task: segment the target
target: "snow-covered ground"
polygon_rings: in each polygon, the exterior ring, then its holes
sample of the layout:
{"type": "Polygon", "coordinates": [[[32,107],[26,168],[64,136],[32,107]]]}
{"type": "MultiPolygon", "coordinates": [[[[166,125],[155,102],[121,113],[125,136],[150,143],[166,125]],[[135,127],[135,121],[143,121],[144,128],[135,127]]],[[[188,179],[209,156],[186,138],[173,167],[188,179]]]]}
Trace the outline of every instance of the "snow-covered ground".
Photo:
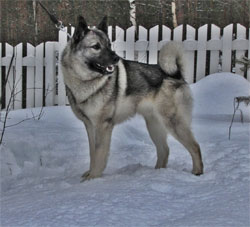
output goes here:
{"type": "MultiPolygon", "coordinates": [[[[249,120],[250,108],[240,104],[246,121],[242,124],[237,116],[232,128],[231,141],[228,140],[228,131],[233,111],[233,97],[249,95],[250,89],[250,83],[239,76],[227,73],[223,73],[209,76],[192,86],[195,101],[193,127],[194,133],[201,146],[205,169],[204,175],[198,177],[191,174],[191,159],[187,151],[172,137],[168,138],[170,150],[168,169],[155,170],[156,154],[155,149],[147,133],[143,119],[139,116],[115,128],[112,139],[111,151],[107,168],[102,178],[80,183],[80,175],[88,169],[89,161],[87,136],[83,124],[75,118],[69,107],[52,107],[44,109],[45,114],[40,121],[31,120],[10,128],[6,132],[4,143],[1,149],[1,226],[6,227],[29,226],[157,226],[227,227],[229,226],[240,227],[250,226],[249,191],[250,181],[249,120]]],[[[9,123],[14,123],[24,119],[32,113],[29,109],[11,112],[9,123]]]]}

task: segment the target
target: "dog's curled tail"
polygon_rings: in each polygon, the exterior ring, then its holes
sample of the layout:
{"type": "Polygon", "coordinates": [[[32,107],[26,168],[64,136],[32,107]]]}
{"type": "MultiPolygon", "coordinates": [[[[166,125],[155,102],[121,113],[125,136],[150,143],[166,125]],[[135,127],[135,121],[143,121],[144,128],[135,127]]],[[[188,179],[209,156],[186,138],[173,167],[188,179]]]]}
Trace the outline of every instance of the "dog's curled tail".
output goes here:
{"type": "Polygon", "coordinates": [[[161,48],[159,55],[159,64],[162,70],[167,74],[172,77],[176,79],[184,79],[185,75],[184,69],[185,67],[184,56],[184,52],[182,44],[178,42],[174,41],[170,41],[161,48]]]}

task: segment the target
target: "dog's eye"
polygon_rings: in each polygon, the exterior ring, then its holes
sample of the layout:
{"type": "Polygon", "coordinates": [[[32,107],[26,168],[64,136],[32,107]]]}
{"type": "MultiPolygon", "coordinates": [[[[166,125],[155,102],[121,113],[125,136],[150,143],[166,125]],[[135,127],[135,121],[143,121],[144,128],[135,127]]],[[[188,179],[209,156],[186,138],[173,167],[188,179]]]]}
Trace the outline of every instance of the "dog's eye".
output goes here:
{"type": "Polygon", "coordinates": [[[96,50],[99,50],[101,47],[99,43],[96,44],[90,47],[96,50]]]}

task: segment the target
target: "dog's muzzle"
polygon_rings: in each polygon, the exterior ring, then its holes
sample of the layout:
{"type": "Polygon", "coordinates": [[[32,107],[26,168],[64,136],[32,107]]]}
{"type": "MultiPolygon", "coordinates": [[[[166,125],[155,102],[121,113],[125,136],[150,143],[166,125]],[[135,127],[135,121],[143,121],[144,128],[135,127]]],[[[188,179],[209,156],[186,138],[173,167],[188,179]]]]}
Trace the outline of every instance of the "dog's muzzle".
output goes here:
{"type": "Polygon", "coordinates": [[[97,63],[95,63],[94,66],[96,69],[100,71],[104,74],[108,74],[113,73],[115,69],[115,65],[102,66],[101,64],[97,63]]]}

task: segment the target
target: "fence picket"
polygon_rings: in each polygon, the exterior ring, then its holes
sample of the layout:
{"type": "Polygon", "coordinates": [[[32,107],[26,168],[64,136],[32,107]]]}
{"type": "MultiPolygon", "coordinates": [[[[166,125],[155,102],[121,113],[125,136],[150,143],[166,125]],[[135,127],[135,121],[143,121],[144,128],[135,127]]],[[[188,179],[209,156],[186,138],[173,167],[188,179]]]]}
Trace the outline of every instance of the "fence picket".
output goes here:
{"type": "Polygon", "coordinates": [[[124,35],[124,30],[122,29],[118,26],[114,27],[116,28],[116,39],[114,44],[114,48],[117,55],[123,58],[125,57],[125,51],[124,53],[125,48],[124,35]]]}
{"type": "Polygon", "coordinates": [[[227,26],[226,26],[223,31],[223,36],[222,38],[223,42],[222,51],[222,71],[225,72],[231,72],[231,65],[232,47],[233,25],[231,24],[227,26]]]}
{"type": "Polygon", "coordinates": [[[158,58],[158,38],[159,30],[159,26],[157,25],[150,29],[149,34],[149,59],[148,63],[151,64],[157,64],[158,58]]]}
{"type": "MultiPolygon", "coordinates": [[[[237,40],[245,40],[246,38],[246,28],[239,24],[237,24],[237,40]]],[[[236,63],[235,66],[235,73],[240,75],[244,76],[244,71],[241,70],[242,66],[244,69],[244,66],[238,63],[236,63]]],[[[245,51],[243,50],[236,50],[236,60],[241,60],[244,55],[245,57],[245,51]]]]}
{"type": "Polygon", "coordinates": [[[126,52],[125,58],[128,60],[135,60],[135,54],[134,56],[135,50],[135,26],[132,26],[126,30],[126,50],[125,54],[126,52]]]}
{"type": "Polygon", "coordinates": [[[204,77],[205,77],[206,67],[206,53],[207,35],[207,31],[208,27],[206,24],[198,29],[198,43],[197,60],[197,68],[196,77],[196,81],[198,81],[204,77]]]}
{"type": "MultiPolygon", "coordinates": [[[[35,106],[35,89],[34,91],[35,85],[35,67],[33,66],[27,66],[27,71],[26,76],[27,74],[26,85],[26,90],[27,88],[26,95],[26,108],[30,108],[35,106]]],[[[35,55],[35,47],[28,43],[27,44],[27,57],[31,58],[32,56],[34,59],[35,55]]]]}
{"type": "Polygon", "coordinates": [[[15,62],[14,60],[15,68],[15,79],[14,77],[15,81],[15,88],[14,108],[16,109],[21,109],[22,107],[22,83],[23,73],[22,69],[23,61],[22,63],[23,55],[23,44],[21,43],[15,47],[15,62]]]}
{"type": "Polygon", "coordinates": [[[138,52],[138,62],[145,63],[147,63],[147,51],[149,43],[147,40],[147,38],[148,30],[141,26],[139,26],[139,39],[136,43],[135,47],[138,52]]]}
{"type": "Polygon", "coordinates": [[[14,88],[14,82],[13,78],[14,74],[14,58],[12,64],[12,65],[10,68],[11,59],[14,52],[14,48],[10,45],[7,43],[5,44],[6,54],[5,58],[7,61],[7,57],[9,61],[7,63],[6,61],[5,80],[5,90],[6,94],[5,99],[6,107],[10,101],[10,104],[9,109],[14,109],[14,102],[12,98],[12,92],[14,88]],[[8,79],[6,82],[7,77],[8,76],[8,79]],[[9,71],[9,75],[8,75],[8,71],[9,71]]]}
{"type": "Polygon", "coordinates": [[[36,60],[35,65],[36,63],[35,80],[35,84],[34,88],[35,94],[35,107],[39,107],[43,106],[43,75],[44,57],[44,43],[42,43],[37,46],[36,47],[36,60]]]}
{"type": "Polygon", "coordinates": [[[2,79],[3,81],[2,74],[2,43],[0,43],[0,76],[1,74],[0,81],[0,111],[2,108],[2,96],[3,98],[2,94],[3,96],[2,89],[2,79]]]}
{"type": "Polygon", "coordinates": [[[174,28],[174,41],[177,41],[182,42],[183,34],[183,25],[179,25],[178,27],[174,28]]]}
{"type": "MultiPolygon", "coordinates": [[[[210,53],[210,65],[209,72],[210,74],[218,72],[219,68],[219,50],[211,50],[210,53]]],[[[209,43],[216,41],[220,41],[220,28],[213,24],[211,26],[211,41],[210,39],[209,43]]]]}
{"type": "Polygon", "coordinates": [[[163,25],[162,28],[162,40],[159,42],[158,49],[159,50],[168,42],[171,40],[171,29],[163,25]]]}
{"type": "Polygon", "coordinates": [[[187,25],[187,29],[186,40],[184,41],[185,53],[185,62],[188,62],[188,64],[186,64],[186,73],[185,78],[188,83],[193,83],[194,81],[194,69],[195,51],[194,53],[196,43],[195,38],[195,28],[194,28],[191,26],[187,25]]]}
{"type": "MultiPolygon", "coordinates": [[[[64,83],[62,71],[61,66],[61,64],[59,64],[58,71],[58,105],[66,105],[64,104],[68,103],[66,95],[66,91],[64,83]]],[[[67,33],[68,29],[69,28],[65,27],[65,31],[59,31],[59,62],[61,59],[62,53],[64,49],[67,44],[67,33]]]]}
{"type": "MultiPolygon", "coordinates": [[[[248,61],[250,58],[250,27],[249,29],[249,33],[248,38],[249,36],[248,45],[248,61]]],[[[250,80],[250,67],[248,67],[247,74],[247,78],[249,82],[250,80]]]]}
{"type": "Polygon", "coordinates": [[[56,61],[55,50],[55,42],[46,42],[45,47],[45,64],[46,68],[45,73],[45,105],[48,106],[53,106],[55,103],[55,99],[56,82],[55,84],[56,79],[55,77],[56,71],[54,70],[56,70],[55,66],[56,64],[55,59],[56,61]]]}

